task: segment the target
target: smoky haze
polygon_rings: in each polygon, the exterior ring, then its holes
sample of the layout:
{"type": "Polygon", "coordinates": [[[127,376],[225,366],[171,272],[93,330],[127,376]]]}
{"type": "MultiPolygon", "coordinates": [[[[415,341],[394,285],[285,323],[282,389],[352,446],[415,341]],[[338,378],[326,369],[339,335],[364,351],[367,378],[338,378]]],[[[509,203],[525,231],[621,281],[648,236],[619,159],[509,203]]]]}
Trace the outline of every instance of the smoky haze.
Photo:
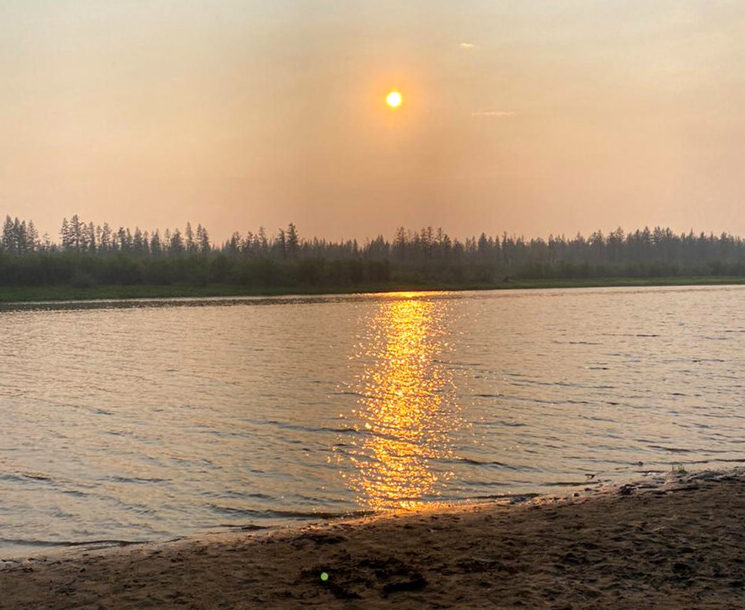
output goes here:
{"type": "Polygon", "coordinates": [[[0,130],[0,214],[33,218],[41,231],[57,236],[62,217],[74,214],[117,225],[166,228],[201,222],[219,242],[235,230],[281,227],[293,220],[304,234],[338,238],[391,236],[396,226],[443,226],[453,235],[506,232],[530,235],[661,225],[673,228],[744,234],[742,154],[745,132],[745,4],[734,1],[627,0],[609,3],[586,0],[502,2],[298,2],[60,0],[56,2],[6,0],[0,7],[0,130]],[[395,111],[385,106],[386,93],[401,90],[405,103],[395,111]]]}

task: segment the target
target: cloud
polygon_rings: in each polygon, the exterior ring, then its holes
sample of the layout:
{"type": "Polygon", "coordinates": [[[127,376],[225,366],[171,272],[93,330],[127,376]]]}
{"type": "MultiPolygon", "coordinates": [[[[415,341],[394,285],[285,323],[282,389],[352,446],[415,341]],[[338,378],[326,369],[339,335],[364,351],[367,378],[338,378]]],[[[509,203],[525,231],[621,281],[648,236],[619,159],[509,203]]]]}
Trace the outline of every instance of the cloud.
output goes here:
{"type": "Polygon", "coordinates": [[[475,46],[475,44],[467,42],[462,42],[458,45],[463,49],[473,49],[475,46]]]}
{"type": "Polygon", "coordinates": [[[517,115],[517,113],[513,111],[476,111],[472,112],[471,116],[474,117],[503,118],[508,118],[513,117],[517,115]]]}

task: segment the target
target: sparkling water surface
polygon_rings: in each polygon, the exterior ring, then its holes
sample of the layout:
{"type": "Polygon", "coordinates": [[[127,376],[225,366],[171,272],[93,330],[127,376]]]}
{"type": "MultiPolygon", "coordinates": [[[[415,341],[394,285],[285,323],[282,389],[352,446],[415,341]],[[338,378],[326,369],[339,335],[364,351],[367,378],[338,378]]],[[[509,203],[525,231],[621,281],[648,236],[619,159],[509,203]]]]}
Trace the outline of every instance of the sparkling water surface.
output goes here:
{"type": "Polygon", "coordinates": [[[353,513],[535,493],[564,493],[600,481],[627,479],[670,468],[673,463],[713,469],[744,460],[745,287],[623,288],[224,299],[190,299],[6,305],[0,311],[0,555],[10,557],[36,549],[88,542],[161,540],[229,528],[248,528],[353,513]]]}

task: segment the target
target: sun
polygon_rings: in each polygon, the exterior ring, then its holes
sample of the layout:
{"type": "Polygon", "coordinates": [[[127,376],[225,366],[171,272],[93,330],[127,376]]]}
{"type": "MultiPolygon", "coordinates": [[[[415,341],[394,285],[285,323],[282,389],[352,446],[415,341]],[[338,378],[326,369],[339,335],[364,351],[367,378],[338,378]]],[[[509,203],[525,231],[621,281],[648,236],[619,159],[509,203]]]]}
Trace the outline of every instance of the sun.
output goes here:
{"type": "Polygon", "coordinates": [[[396,91],[391,91],[386,98],[386,102],[391,108],[395,108],[400,106],[402,102],[402,96],[400,92],[396,91]]]}

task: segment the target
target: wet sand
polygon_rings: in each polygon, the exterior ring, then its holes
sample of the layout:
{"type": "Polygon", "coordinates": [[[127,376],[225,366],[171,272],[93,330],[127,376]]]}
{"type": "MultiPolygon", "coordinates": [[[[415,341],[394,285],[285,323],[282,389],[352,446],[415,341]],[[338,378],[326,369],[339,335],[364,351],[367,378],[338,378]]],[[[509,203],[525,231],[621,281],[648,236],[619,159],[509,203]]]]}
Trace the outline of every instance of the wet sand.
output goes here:
{"type": "Polygon", "coordinates": [[[285,608],[468,607],[539,608],[745,608],[745,474],[740,471],[679,475],[662,485],[631,484],[610,489],[606,493],[572,496],[557,500],[543,499],[515,506],[488,504],[374,518],[268,533],[222,535],[206,539],[93,551],[80,550],[15,562],[0,562],[0,608],[285,608]]]}

